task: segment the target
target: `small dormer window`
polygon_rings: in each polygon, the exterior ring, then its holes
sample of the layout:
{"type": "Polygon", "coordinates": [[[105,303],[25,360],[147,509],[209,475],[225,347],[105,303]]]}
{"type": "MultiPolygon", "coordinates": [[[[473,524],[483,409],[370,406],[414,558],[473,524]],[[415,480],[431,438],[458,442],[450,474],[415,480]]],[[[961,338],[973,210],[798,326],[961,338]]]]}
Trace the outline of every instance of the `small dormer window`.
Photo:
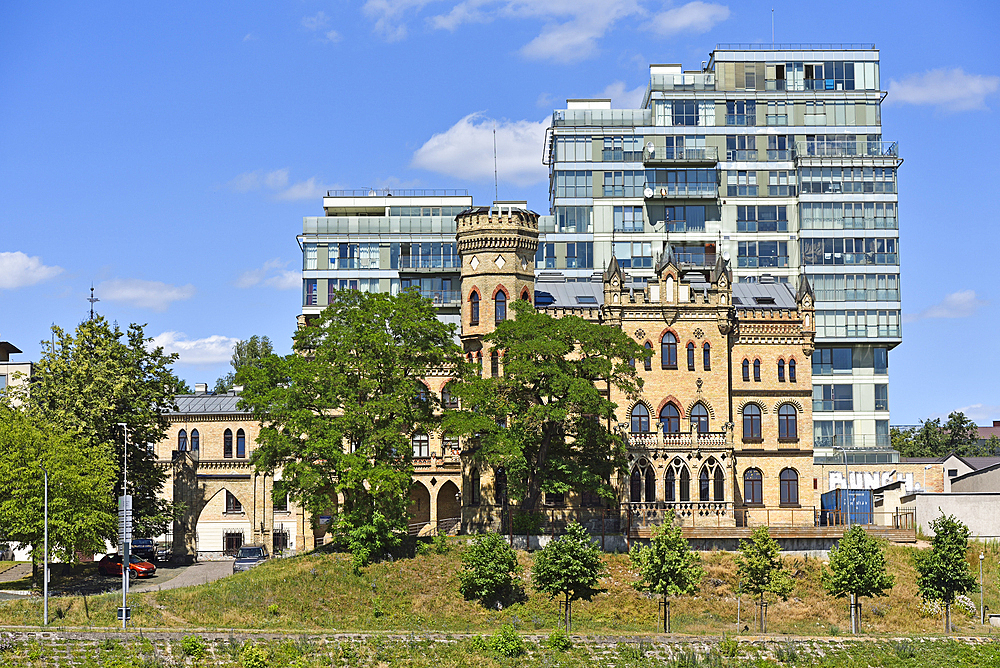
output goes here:
{"type": "Polygon", "coordinates": [[[754,300],[757,305],[774,305],[775,301],[774,297],[766,296],[759,297],[754,297],[754,300]]]}

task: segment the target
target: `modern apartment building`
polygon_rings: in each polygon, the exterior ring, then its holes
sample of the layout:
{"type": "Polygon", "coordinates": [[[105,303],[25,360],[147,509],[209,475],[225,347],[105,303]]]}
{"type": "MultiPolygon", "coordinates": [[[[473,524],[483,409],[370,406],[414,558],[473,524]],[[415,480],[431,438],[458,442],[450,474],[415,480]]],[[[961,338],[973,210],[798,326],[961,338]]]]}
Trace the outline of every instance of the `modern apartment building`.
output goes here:
{"type": "Polygon", "coordinates": [[[718,253],[730,260],[738,283],[791,282],[793,289],[804,275],[816,292],[816,335],[812,361],[814,444],[817,462],[843,461],[845,447],[851,463],[891,462],[896,458],[889,447],[888,352],[901,342],[896,172],[900,164],[896,143],[882,140],[879,54],[873,45],[742,45],[719,45],[699,68],[685,71],[681,65],[651,65],[648,89],[641,109],[612,109],[610,99],[567,100],[567,109],[554,111],[543,156],[550,169],[550,201],[553,217],[543,218],[535,272],[560,271],[570,280],[587,280],[615,256],[637,288],[653,277],[657,257],[668,253],[685,268],[714,267],[718,253]]]}

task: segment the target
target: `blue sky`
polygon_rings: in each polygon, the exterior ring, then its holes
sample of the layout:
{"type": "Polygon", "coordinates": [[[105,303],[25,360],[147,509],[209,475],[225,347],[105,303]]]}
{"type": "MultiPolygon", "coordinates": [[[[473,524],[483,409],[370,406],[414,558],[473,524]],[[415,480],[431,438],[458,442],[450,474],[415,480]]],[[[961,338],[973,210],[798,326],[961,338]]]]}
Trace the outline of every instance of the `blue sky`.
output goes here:
{"type": "Polygon", "coordinates": [[[569,97],[609,96],[616,107],[633,107],[645,87],[650,61],[699,67],[717,42],[770,42],[772,6],[776,42],[875,42],[881,53],[883,87],[891,91],[882,112],[884,139],[899,141],[904,162],[899,177],[904,343],[890,355],[892,423],[899,424],[961,408],[982,424],[1000,416],[997,304],[995,202],[1000,98],[1000,59],[995,35],[1000,13],[994,2],[690,2],[571,0],[304,0],[291,2],[3,3],[0,9],[0,336],[26,351],[18,359],[36,359],[51,322],[70,329],[87,316],[89,287],[97,286],[98,311],[118,323],[141,322],[168,349],[182,354],[176,372],[190,383],[213,381],[226,370],[233,341],[255,334],[269,335],[280,351],[288,351],[300,300],[300,258],[295,238],[304,215],[318,215],[326,187],[467,187],[479,203],[493,200],[492,127],[497,122],[501,199],[527,199],[534,210],[547,213],[546,172],[540,163],[542,134],[549,115],[569,97]]]}

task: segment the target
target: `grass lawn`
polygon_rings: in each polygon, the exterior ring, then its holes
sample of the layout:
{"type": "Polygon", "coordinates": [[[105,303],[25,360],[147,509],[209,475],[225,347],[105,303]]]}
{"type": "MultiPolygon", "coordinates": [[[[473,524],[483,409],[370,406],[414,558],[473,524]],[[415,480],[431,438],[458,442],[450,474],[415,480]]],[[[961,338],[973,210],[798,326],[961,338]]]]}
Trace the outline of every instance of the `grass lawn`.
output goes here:
{"type": "MultiPolygon", "coordinates": [[[[530,586],[531,554],[520,553],[527,599],[502,610],[490,610],[461,598],[457,587],[463,541],[454,541],[454,549],[444,555],[430,554],[371,566],[360,576],[352,574],[348,554],[312,554],[270,561],[250,571],[197,587],[131,595],[134,625],[145,627],[255,629],[296,632],[342,630],[387,630],[454,633],[491,633],[506,622],[525,633],[548,633],[558,625],[558,603],[534,592],[530,586]]],[[[627,555],[606,555],[605,593],[573,605],[574,632],[597,634],[652,634],[658,630],[657,601],[632,589],[633,574],[627,555]]],[[[796,587],[787,601],[770,604],[768,633],[807,636],[834,636],[849,633],[847,602],[826,596],[820,584],[821,559],[785,557],[796,587]]],[[[698,596],[680,598],[672,603],[672,631],[687,634],[719,635],[737,630],[734,553],[714,552],[703,554],[706,576],[698,596]]],[[[912,562],[913,546],[888,546],[890,570],[896,577],[897,585],[887,598],[863,601],[863,631],[874,635],[941,634],[941,617],[921,615],[912,562]]],[[[119,599],[113,594],[80,597],[60,597],[49,603],[54,625],[113,627],[119,599]]],[[[0,625],[39,624],[41,601],[34,599],[0,602],[0,625]]],[[[996,593],[996,565],[1000,550],[996,545],[987,547],[986,604],[1000,610],[1000,597],[996,593]]],[[[983,634],[977,619],[955,609],[952,616],[958,634],[983,634]]],[[[745,595],[742,600],[742,620],[753,632],[755,608],[745,595]]],[[[979,544],[968,552],[978,571],[979,544]]]]}

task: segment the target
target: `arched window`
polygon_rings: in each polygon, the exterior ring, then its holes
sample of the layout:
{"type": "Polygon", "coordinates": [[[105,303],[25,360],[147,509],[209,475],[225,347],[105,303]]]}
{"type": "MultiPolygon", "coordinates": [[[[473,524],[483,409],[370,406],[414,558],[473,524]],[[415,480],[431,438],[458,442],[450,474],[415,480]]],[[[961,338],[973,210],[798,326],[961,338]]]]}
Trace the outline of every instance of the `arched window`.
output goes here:
{"type": "Polygon", "coordinates": [[[777,367],[777,371],[778,381],[783,383],[785,380],[785,365],[784,360],[779,359],[777,367]]]}
{"type": "Polygon", "coordinates": [[[742,363],[742,376],[744,382],[749,382],[750,378],[750,373],[749,368],[750,370],[749,361],[745,358],[742,363]]]}
{"type": "Polygon", "coordinates": [[[500,372],[499,355],[498,351],[494,348],[491,352],[491,377],[495,378],[499,376],[500,372]]]}
{"type": "Polygon", "coordinates": [[[699,402],[692,408],[690,417],[691,417],[692,424],[696,426],[698,433],[708,433],[709,429],[709,417],[708,412],[704,405],[699,402]]]}
{"type": "Polygon", "coordinates": [[[429,436],[425,433],[416,433],[411,436],[411,442],[413,449],[413,457],[429,457],[429,436]]]}
{"type": "Polygon", "coordinates": [[[687,365],[689,371],[695,371],[695,347],[693,343],[689,342],[686,347],[687,355],[687,365]]]}
{"type": "Polygon", "coordinates": [[[780,483],[780,504],[785,505],[798,505],[799,501],[798,492],[798,473],[793,469],[787,468],[781,471],[779,479],[780,483]]]}
{"type": "Polygon", "coordinates": [[[455,409],[459,407],[458,398],[453,395],[451,391],[451,382],[442,389],[442,405],[446,408],[455,409]]]}
{"type": "Polygon", "coordinates": [[[428,401],[428,388],[424,383],[417,381],[417,390],[415,398],[418,402],[425,403],[428,401]]]}
{"type": "Polygon", "coordinates": [[[236,436],[236,454],[237,458],[246,458],[246,445],[245,434],[243,429],[238,429],[236,436]]]}
{"type": "Polygon", "coordinates": [[[507,305],[507,296],[503,290],[499,290],[494,298],[495,302],[494,309],[495,307],[495,324],[499,324],[506,319],[507,305]]]}
{"type": "Polygon", "coordinates": [[[642,502],[643,481],[643,477],[640,469],[637,467],[633,469],[630,478],[630,502],[637,503],[642,502]]]}
{"type": "Polygon", "coordinates": [[[668,465],[664,479],[665,489],[665,501],[670,502],[686,502],[690,501],[690,475],[686,465],[680,458],[676,458],[668,465]]]}
{"type": "Polygon", "coordinates": [[[666,369],[677,369],[677,341],[675,336],[668,331],[663,337],[661,341],[661,368],[666,369]]]}
{"type": "Polygon", "coordinates": [[[190,436],[190,447],[191,451],[195,452],[199,451],[200,447],[200,438],[199,433],[197,429],[192,429],[190,436]]]}
{"type": "Polygon", "coordinates": [[[721,502],[725,500],[724,477],[722,467],[714,457],[710,457],[702,468],[699,477],[699,501],[714,501],[721,502]]]}
{"type": "Polygon", "coordinates": [[[703,467],[699,477],[699,500],[703,502],[710,501],[710,497],[711,479],[708,467],[703,467]]]}
{"type": "Polygon", "coordinates": [[[664,434],[675,434],[680,432],[680,411],[671,403],[667,403],[660,412],[660,419],[664,434]]]}
{"type": "Polygon", "coordinates": [[[711,346],[707,341],[703,346],[703,368],[706,372],[711,370],[711,346]]]}
{"type": "Polygon", "coordinates": [[[233,438],[232,431],[227,428],[224,433],[224,458],[233,458],[233,438]]]}
{"type": "Polygon", "coordinates": [[[783,404],[778,411],[779,438],[784,439],[797,439],[797,410],[792,404],[783,404]]]}
{"type": "Polygon", "coordinates": [[[479,377],[482,377],[482,369],[483,365],[482,360],[482,354],[481,350],[476,352],[476,372],[479,377]]]}
{"type": "Polygon", "coordinates": [[[746,404],[743,408],[743,439],[761,439],[761,409],[755,404],[746,404]]]}
{"type": "Polygon", "coordinates": [[[679,476],[680,481],[679,490],[679,500],[682,502],[690,502],[690,473],[685,465],[681,470],[679,476]]]}
{"type": "Polygon", "coordinates": [[[651,358],[652,354],[651,349],[651,343],[647,341],[644,345],[644,347],[646,350],[646,356],[644,362],[644,368],[647,372],[651,370],[651,358]]]}
{"type": "Polygon", "coordinates": [[[714,477],[714,500],[721,502],[725,500],[725,480],[721,465],[715,468],[714,477]]]}
{"type": "Polygon", "coordinates": [[[788,368],[789,382],[796,382],[796,365],[794,359],[788,361],[788,368]]]}
{"type": "Polygon", "coordinates": [[[478,325],[480,317],[480,298],[478,292],[474,291],[470,294],[469,302],[470,300],[470,325],[478,325]]]}
{"type": "Polygon", "coordinates": [[[762,474],[758,469],[750,468],[745,471],[744,476],[744,500],[745,504],[762,504],[762,474]]]}
{"type": "Polygon", "coordinates": [[[761,363],[759,359],[755,360],[753,364],[754,374],[754,382],[761,382],[761,376],[760,371],[761,363]]]}
{"type": "Polygon", "coordinates": [[[187,438],[187,433],[185,429],[181,429],[178,434],[177,440],[178,450],[182,452],[187,451],[188,447],[187,438]]]}
{"type": "Polygon", "coordinates": [[[520,298],[523,301],[531,302],[531,296],[527,288],[525,288],[522,292],[520,298]]]}
{"type": "Polygon", "coordinates": [[[470,505],[479,505],[481,498],[481,485],[480,474],[477,469],[474,468],[471,473],[470,478],[470,505]]]}
{"type": "Polygon", "coordinates": [[[645,479],[645,501],[651,503],[656,502],[655,479],[655,474],[654,469],[650,468],[646,470],[645,479]]]}
{"type": "Polygon", "coordinates": [[[632,409],[631,416],[631,432],[636,433],[644,433],[649,432],[649,412],[643,403],[639,403],[632,409]]]}

